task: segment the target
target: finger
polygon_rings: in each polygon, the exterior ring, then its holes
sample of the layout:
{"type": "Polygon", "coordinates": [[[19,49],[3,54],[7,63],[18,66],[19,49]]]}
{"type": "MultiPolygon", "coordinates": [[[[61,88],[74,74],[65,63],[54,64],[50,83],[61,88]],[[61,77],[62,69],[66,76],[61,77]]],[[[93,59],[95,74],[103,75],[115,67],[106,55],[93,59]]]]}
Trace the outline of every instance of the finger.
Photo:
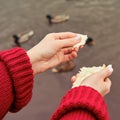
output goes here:
{"type": "Polygon", "coordinates": [[[108,66],[99,72],[99,75],[104,79],[108,77],[112,74],[113,70],[112,66],[110,65],[108,65],[108,66]]]}
{"type": "Polygon", "coordinates": [[[72,60],[77,57],[77,53],[75,52],[71,52],[73,53],[65,54],[64,57],[64,62],[72,60]]]}
{"type": "Polygon", "coordinates": [[[62,32],[58,33],[54,33],[55,40],[56,39],[66,39],[76,37],[77,34],[72,32],[62,32]]]}
{"type": "Polygon", "coordinates": [[[73,84],[76,80],[76,76],[72,76],[71,81],[73,84]]]}
{"type": "Polygon", "coordinates": [[[63,53],[66,54],[70,53],[74,50],[71,49],[74,47],[70,47],[66,48],[63,48],[61,51],[65,52],[63,53]]]}
{"type": "Polygon", "coordinates": [[[64,52],[64,54],[68,54],[73,52],[74,53],[75,52],[76,54],[79,50],[79,48],[77,48],[73,50],[73,47],[67,47],[69,48],[64,48],[60,50],[64,52]]]}
{"type": "Polygon", "coordinates": [[[72,47],[80,42],[82,38],[78,33],[75,37],[63,39],[61,40],[58,39],[57,41],[60,47],[60,48],[71,47],[72,47]]]}
{"type": "Polygon", "coordinates": [[[76,38],[76,37],[72,38],[71,38],[58,41],[59,43],[57,44],[59,44],[61,48],[70,47],[72,47],[81,41],[81,38],[77,39],[76,38]]]}
{"type": "Polygon", "coordinates": [[[77,48],[69,47],[68,47],[66,48],[60,49],[65,53],[63,54],[71,53],[73,51],[78,52],[80,48],[75,47],[77,48]]]}
{"type": "Polygon", "coordinates": [[[76,47],[72,47],[72,50],[76,51],[77,52],[78,52],[80,48],[76,47]]]}
{"type": "Polygon", "coordinates": [[[72,76],[71,81],[73,83],[74,83],[79,75],[79,73],[75,74],[77,75],[72,76]]]}
{"type": "Polygon", "coordinates": [[[106,84],[108,88],[110,88],[112,84],[110,79],[108,78],[105,79],[105,84],[106,84]]]}
{"type": "Polygon", "coordinates": [[[83,46],[83,45],[79,47],[81,48],[85,47],[83,46]]]}

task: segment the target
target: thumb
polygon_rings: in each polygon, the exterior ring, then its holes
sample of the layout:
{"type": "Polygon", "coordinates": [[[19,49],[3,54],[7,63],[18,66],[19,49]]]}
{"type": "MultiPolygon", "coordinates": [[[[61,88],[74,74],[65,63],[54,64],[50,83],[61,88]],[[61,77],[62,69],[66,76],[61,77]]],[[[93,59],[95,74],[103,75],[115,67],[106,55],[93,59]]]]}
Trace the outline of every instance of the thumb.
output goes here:
{"type": "Polygon", "coordinates": [[[107,67],[102,70],[101,70],[99,75],[103,78],[104,78],[104,79],[108,77],[112,74],[113,70],[112,65],[108,65],[107,67]]]}

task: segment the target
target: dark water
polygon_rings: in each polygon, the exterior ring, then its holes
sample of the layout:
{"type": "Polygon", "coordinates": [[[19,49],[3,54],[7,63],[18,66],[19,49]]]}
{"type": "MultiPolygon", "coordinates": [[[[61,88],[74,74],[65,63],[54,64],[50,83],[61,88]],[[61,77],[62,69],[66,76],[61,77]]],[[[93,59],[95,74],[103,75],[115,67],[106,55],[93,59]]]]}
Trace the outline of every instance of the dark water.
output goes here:
{"type": "Polygon", "coordinates": [[[70,77],[78,71],[80,67],[85,66],[89,66],[107,64],[112,64],[114,69],[114,73],[111,77],[112,83],[111,93],[106,96],[105,98],[108,105],[109,113],[110,111],[111,120],[119,120],[120,104],[120,92],[119,88],[120,84],[120,73],[119,75],[120,69],[120,38],[120,1],[118,0],[28,0],[8,0],[10,1],[4,0],[0,0],[0,48],[1,50],[5,49],[12,48],[13,43],[9,39],[12,34],[21,32],[33,29],[35,31],[35,35],[32,40],[27,43],[22,44],[22,47],[27,50],[39,42],[46,34],[51,32],[70,31],[87,34],[95,39],[96,45],[92,47],[86,47],[80,51],[77,59],[75,59],[76,67],[73,71],[67,73],[57,74],[53,74],[50,70],[44,73],[36,76],[34,84],[33,98],[31,102],[24,109],[19,112],[15,114],[8,114],[5,118],[5,120],[48,120],[50,116],[58,105],[61,98],[65,93],[71,86],[70,81],[70,77]],[[67,22],[55,25],[49,26],[45,16],[45,15],[49,13],[54,15],[61,14],[66,14],[70,15],[70,20],[67,22]]]}

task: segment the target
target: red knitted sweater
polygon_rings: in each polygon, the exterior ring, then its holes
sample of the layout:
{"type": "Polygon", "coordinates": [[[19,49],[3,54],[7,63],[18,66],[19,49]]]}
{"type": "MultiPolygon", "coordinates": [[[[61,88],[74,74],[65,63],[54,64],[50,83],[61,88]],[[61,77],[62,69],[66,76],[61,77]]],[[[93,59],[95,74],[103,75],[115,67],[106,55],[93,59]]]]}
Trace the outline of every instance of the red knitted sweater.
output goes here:
{"type": "MultiPolygon", "coordinates": [[[[0,52],[0,102],[0,120],[3,118],[8,111],[12,112],[16,112],[23,108],[31,99],[32,95],[33,81],[33,73],[31,65],[28,57],[25,51],[21,48],[13,48],[13,49],[5,51],[0,52]]],[[[51,119],[52,120],[109,120],[109,117],[107,111],[106,105],[101,95],[96,91],[91,88],[83,86],[81,87],[77,87],[70,90],[69,90],[63,98],[61,102],[61,103],[56,111],[53,115],[51,119]]]]}
{"type": "Polygon", "coordinates": [[[25,51],[21,48],[13,48],[13,49],[5,51],[0,52],[0,120],[1,120],[8,111],[15,112],[19,111],[22,108],[29,102],[32,96],[33,80],[33,73],[29,59],[25,51]]]}
{"type": "Polygon", "coordinates": [[[53,115],[51,119],[52,120],[109,120],[109,116],[107,110],[105,102],[102,96],[95,90],[89,87],[83,86],[79,86],[81,87],[72,88],[74,89],[69,90],[63,98],[58,108],[53,115]]]}

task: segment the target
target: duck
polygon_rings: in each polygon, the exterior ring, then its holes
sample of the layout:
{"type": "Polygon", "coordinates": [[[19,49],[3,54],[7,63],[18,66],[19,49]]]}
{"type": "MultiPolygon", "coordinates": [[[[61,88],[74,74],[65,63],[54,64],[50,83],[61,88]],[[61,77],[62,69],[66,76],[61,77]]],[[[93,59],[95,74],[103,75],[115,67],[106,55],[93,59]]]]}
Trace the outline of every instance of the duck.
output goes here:
{"type": "Polygon", "coordinates": [[[55,24],[63,22],[68,21],[70,17],[69,15],[59,15],[53,16],[49,14],[47,14],[46,17],[48,20],[49,24],[51,24],[55,23],[55,24]]]}
{"type": "Polygon", "coordinates": [[[52,72],[55,73],[59,73],[72,71],[75,67],[75,65],[73,61],[66,61],[68,62],[60,63],[62,64],[55,66],[57,67],[52,68],[52,72]]]}
{"type": "Polygon", "coordinates": [[[95,42],[93,38],[92,37],[88,37],[86,43],[86,45],[91,46],[95,45],[95,42]]]}
{"type": "Polygon", "coordinates": [[[32,36],[33,38],[34,32],[32,29],[31,31],[27,32],[25,32],[18,34],[20,44],[21,43],[25,42],[31,39],[32,36]]]}
{"type": "Polygon", "coordinates": [[[28,32],[18,33],[20,34],[14,34],[12,35],[12,39],[17,46],[20,47],[21,45],[21,43],[27,42],[27,41],[31,39],[31,38],[34,34],[34,31],[32,30],[28,32]]]}

